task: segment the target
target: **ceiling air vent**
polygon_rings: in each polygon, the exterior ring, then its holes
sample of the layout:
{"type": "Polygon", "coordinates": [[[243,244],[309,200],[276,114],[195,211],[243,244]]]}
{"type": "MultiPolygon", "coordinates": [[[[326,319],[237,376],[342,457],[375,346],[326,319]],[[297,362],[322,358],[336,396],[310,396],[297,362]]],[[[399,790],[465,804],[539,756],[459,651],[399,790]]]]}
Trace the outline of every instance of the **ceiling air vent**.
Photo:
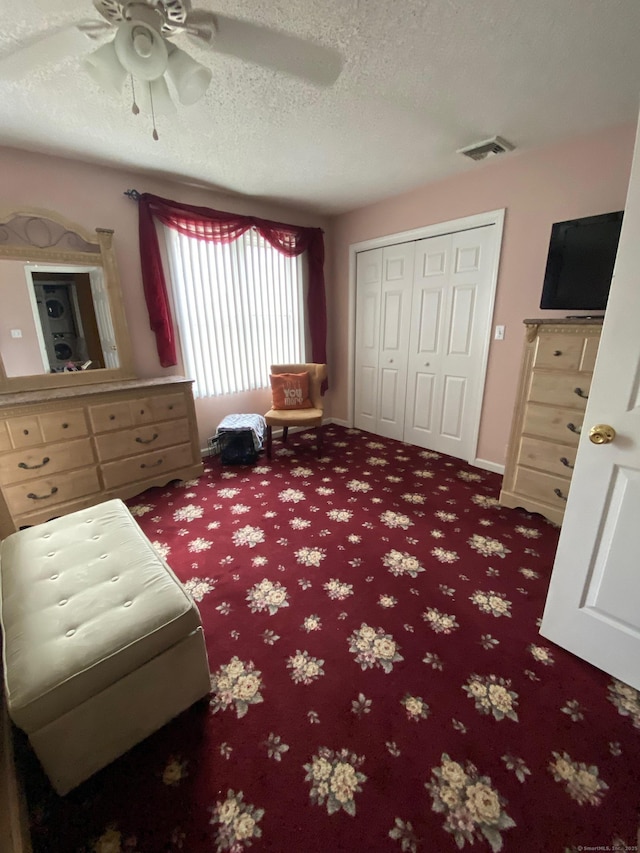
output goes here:
{"type": "Polygon", "coordinates": [[[475,160],[482,160],[490,156],[494,156],[509,151],[514,150],[515,146],[500,136],[495,137],[479,142],[458,150],[456,153],[461,154],[475,160]]]}

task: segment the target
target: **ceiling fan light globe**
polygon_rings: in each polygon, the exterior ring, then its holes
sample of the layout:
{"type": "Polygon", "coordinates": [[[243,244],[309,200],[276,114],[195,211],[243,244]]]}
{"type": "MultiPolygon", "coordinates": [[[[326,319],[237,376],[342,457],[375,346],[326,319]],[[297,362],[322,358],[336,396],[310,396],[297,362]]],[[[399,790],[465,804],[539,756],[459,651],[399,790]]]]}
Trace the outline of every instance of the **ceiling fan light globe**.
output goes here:
{"type": "Polygon", "coordinates": [[[117,58],[113,40],[97,49],[84,60],[83,67],[92,79],[106,91],[113,93],[121,93],[128,73],[117,58]]]}
{"type": "Polygon", "coordinates": [[[196,61],[185,52],[176,47],[171,52],[168,60],[167,75],[176,90],[180,102],[184,105],[190,105],[196,103],[205,93],[211,81],[212,75],[211,70],[196,61]]]}
{"type": "Polygon", "coordinates": [[[152,44],[147,32],[138,32],[133,35],[133,47],[138,56],[144,59],[148,59],[152,54],[152,44]]]}
{"type": "Polygon", "coordinates": [[[167,69],[168,52],[166,42],[158,32],[142,21],[123,21],[119,26],[114,41],[115,51],[119,61],[126,71],[138,79],[149,81],[154,80],[162,76],[167,69]]]}

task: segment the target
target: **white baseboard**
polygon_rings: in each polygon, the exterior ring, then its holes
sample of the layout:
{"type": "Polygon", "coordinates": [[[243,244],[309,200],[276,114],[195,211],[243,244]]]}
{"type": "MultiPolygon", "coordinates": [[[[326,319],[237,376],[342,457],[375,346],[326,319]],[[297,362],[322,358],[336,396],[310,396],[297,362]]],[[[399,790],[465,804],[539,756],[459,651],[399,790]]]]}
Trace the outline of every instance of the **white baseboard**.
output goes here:
{"type": "Polygon", "coordinates": [[[471,464],[479,468],[503,475],[505,471],[505,466],[497,463],[492,462],[487,460],[477,458],[470,463],[471,464]]]}
{"type": "Polygon", "coordinates": [[[346,420],[332,417],[327,423],[333,424],[347,428],[351,428],[351,424],[346,420]]]}

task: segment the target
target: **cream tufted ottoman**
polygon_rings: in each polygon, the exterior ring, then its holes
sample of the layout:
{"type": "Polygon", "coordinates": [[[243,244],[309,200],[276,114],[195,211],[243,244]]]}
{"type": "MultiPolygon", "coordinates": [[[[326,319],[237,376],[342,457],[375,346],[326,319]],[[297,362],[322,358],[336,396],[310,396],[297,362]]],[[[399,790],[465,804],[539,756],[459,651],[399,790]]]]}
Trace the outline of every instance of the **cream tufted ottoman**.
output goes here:
{"type": "Polygon", "coordinates": [[[3,635],[4,674],[8,711],[15,724],[25,731],[57,793],[64,794],[157,729],[211,690],[205,644],[198,610],[166,563],[159,557],[121,500],[112,500],[10,535],[0,546],[0,617],[3,635]]]}

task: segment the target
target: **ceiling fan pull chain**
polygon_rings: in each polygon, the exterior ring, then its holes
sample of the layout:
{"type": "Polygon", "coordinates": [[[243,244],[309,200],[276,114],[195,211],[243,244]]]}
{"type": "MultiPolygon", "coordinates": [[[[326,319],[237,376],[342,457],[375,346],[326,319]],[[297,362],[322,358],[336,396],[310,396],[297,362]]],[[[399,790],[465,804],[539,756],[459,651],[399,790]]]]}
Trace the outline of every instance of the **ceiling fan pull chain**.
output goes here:
{"type": "Polygon", "coordinates": [[[153,127],[153,131],[152,136],[155,141],[158,141],[159,137],[156,127],[155,118],[154,106],[153,101],[153,94],[151,84],[151,82],[148,83],[151,109],[153,127]]]}
{"type": "Polygon", "coordinates": [[[139,114],[140,110],[136,102],[135,95],[135,88],[133,75],[131,75],[130,80],[131,78],[132,98],[133,98],[132,103],[132,112],[135,116],[139,114]]]}

